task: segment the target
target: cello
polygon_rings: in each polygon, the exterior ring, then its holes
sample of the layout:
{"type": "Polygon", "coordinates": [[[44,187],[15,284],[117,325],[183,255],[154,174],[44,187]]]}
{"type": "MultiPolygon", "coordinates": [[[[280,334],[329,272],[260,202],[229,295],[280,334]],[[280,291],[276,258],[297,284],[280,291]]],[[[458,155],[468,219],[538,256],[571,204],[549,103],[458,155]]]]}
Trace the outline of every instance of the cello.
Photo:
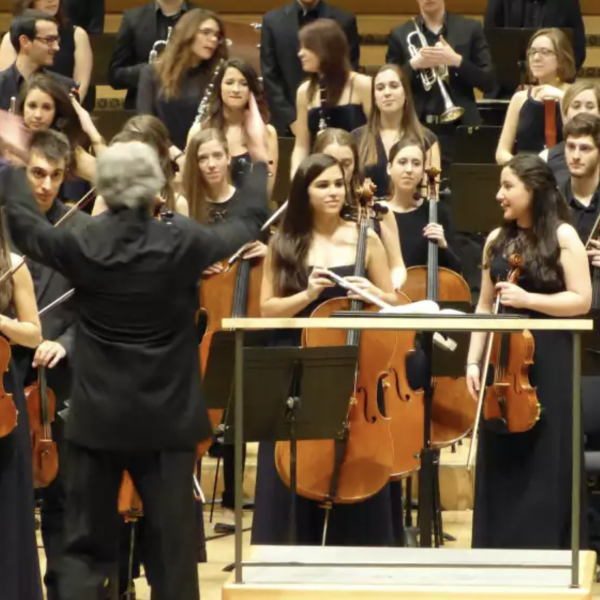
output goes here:
{"type": "MultiPolygon", "coordinates": [[[[476,415],[476,408],[467,390],[464,377],[436,377],[432,383],[433,389],[431,432],[431,442],[434,447],[441,447],[454,444],[471,432],[476,415]]],[[[471,304],[471,292],[468,284],[462,276],[448,268],[439,267],[439,248],[436,240],[428,240],[428,250],[427,265],[407,268],[407,281],[403,290],[413,302],[424,300],[465,302],[471,304]]],[[[428,191],[429,223],[438,223],[437,178],[441,172],[435,167],[429,167],[426,171],[428,182],[428,191]]]]}
{"type": "MultiPolygon", "coordinates": [[[[391,434],[390,419],[382,414],[378,404],[378,389],[380,381],[387,413],[390,385],[387,381],[396,347],[396,333],[391,331],[376,332],[351,330],[346,333],[339,330],[314,330],[304,330],[302,345],[308,347],[344,345],[359,345],[359,359],[355,377],[353,396],[349,400],[347,416],[343,424],[343,436],[337,440],[297,441],[297,492],[300,496],[322,502],[325,509],[331,509],[335,503],[356,503],[373,496],[387,484],[392,469],[394,449],[391,434]]],[[[363,276],[365,272],[367,237],[369,228],[368,199],[361,196],[358,212],[358,236],[355,275],[363,276]]],[[[312,312],[311,318],[325,318],[341,310],[360,310],[364,304],[360,301],[336,298],[324,302],[312,312]]],[[[277,442],[275,450],[275,462],[279,475],[286,485],[290,486],[290,442],[277,442]]],[[[325,534],[330,510],[326,510],[325,534]]]]}
{"type": "Polygon", "coordinates": [[[56,405],[56,398],[52,389],[47,386],[45,366],[38,366],[38,381],[25,388],[25,394],[31,434],[33,461],[33,481],[36,488],[48,487],[55,479],[58,473],[59,461],[57,446],[52,437],[52,431],[51,424],[55,421],[56,405]]]}

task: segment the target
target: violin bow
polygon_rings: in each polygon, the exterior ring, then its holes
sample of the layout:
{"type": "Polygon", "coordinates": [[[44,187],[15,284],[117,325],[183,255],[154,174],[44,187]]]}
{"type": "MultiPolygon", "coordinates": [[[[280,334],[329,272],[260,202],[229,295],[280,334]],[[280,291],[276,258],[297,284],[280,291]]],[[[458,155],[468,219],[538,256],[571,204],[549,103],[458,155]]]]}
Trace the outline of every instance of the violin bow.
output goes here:
{"type": "MultiPolygon", "coordinates": [[[[90,199],[92,198],[95,191],[93,186],[67,213],[56,222],[53,226],[55,228],[66,222],[79,210],[89,203],[90,199]]],[[[19,259],[10,269],[0,276],[0,285],[1,285],[14,275],[26,262],[26,258],[23,254],[19,259]]]]}

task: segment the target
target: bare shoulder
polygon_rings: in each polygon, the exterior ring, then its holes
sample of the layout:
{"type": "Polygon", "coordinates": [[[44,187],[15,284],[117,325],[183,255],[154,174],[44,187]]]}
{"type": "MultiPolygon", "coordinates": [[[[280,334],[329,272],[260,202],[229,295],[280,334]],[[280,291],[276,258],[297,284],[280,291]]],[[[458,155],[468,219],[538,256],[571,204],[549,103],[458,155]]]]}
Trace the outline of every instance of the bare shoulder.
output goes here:
{"type": "Polygon", "coordinates": [[[513,106],[521,106],[526,101],[528,93],[526,90],[522,90],[517,92],[512,96],[510,103],[513,106]]]}
{"type": "Polygon", "coordinates": [[[485,245],[486,247],[490,244],[495,240],[496,240],[499,234],[500,234],[501,228],[498,228],[494,230],[488,235],[485,245]]]}
{"type": "Polygon", "coordinates": [[[306,104],[308,101],[307,95],[310,82],[308,79],[304,81],[303,81],[298,88],[297,93],[297,99],[299,102],[301,101],[306,104]]]}
{"type": "Polygon", "coordinates": [[[563,223],[558,226],[557,232],[557,236],[560,247],[571,247],[575,244],[578,245],[582,244],[581,240],[578,233],[573,226],[567,223],[563,223]]]}
{"type": "Polygon", "coordinates": [[[362,90],[371,91],[372,82],[372,78],[367,75],[355,72],[352,76],[354,82],[354,86],[362,90]]]}
{"type": "Polygon", "coordinates": [[[277,137],[277,132],[273,125],[267,123],[266,128],[266,135],[268,139],[272,139],[277,137]]]}

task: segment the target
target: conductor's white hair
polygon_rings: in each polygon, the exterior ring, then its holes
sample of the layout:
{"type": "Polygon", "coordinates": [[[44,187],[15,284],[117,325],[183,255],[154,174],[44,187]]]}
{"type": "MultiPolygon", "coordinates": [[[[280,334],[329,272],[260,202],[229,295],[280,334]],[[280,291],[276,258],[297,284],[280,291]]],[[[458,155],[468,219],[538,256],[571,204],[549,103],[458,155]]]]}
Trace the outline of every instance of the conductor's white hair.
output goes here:
{"type": "Polygon", "coordinates": [[[98,194],[102,196],[108,207],[113,210],[124,207],[133,208],[150,207],[165,185],[165,177],[156,152],[151,146],[141,142],[123,142],[114,144],[103,151],[98,157],[96,173],[96,187],[98,194]]]}

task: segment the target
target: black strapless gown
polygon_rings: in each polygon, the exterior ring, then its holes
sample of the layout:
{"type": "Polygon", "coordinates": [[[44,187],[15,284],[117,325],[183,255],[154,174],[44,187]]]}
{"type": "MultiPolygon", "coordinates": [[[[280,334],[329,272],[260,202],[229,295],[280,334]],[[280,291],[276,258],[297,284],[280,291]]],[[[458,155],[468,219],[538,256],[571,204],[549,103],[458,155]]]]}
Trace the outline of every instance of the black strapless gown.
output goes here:
{"type": "MultiPolygon", "coordinates": [[[[508,435],[494,434],[482,423],[477,454],[475,499],[473,529],[473,548],[560,550],[570,548],[571,523],[572,429],[572,341],[570,332],[539,331],[533,333],[535,344],[534,362],[529,371],[530,382],[536,389],[543,411],[540,421],[528,432],[508,435]]],[[[517,283],[526,290],[537,293],[555,293],[562,290],[537,286],[525,273],[517,283]]],[[[495,257],[491,269],[492,281],[499,277],[506,279],[508,263],[504,258],[495,257]]],[[[582,540],[588,540],[585,536],[585,515],[582,521],[582,540]]],[[[548,317],[535,312],[532,317],[548,317]]],[[[586,500],[582,489],[582,501],[586,500]]]]}
{"type": "MultiPolygon", "coordinates": [[[[517,130],[517,134],[513,150],[513,154],[522,153],[533,153],[538,154],[544,150],[546,146],[545,135],[545,107],[544,103],[535,99],[531,95],[529,90],[527,98],[520,111],[519,116],[517,130]]],[[[563,127],[562,116],[559,103],[556,104],[557,134],[557,142],[562,142],[562,131],[563,127]]]]}
{"type": "MultiPolygon", "coordinates": [[[[376,495],[363,502],[355,504],[336,504],[331,511],[327,540],[328,546],[395,546],[389,483],[376,495]]],[[[259,446],[255,504],[251,543],[263,545],[287,545],[289,540],[290,506],[290,492],[279,476],[274,459],[275,443],[262,442],[259,446]]],[[[296,540],[298,545],[321,545],[325,513],[317,502],[298,496],[297,505],[296,540]]],[[[286,346],[296,346],[300,344],[301,330],[281,330],[274,333],[273,345],[286,346]]],[[[336,286],[324,290],[320,298],[299,313],[298,317],[307,316],[321,303],[329,299],[347,295],[346,290],[336,286]]],[[[348,265],[331,269],[341,276],[348,276],[354,273],[354,265],[348,265]]]]}
{"type": "MultiPolygon", "coordinates": [[[[351,132],[367,123],[367,118],[361,104],[347,104],[323,109],[323,115],[326,121],[328,128],[336,128],[351,132]]],[[[319,122],[321,118],[321,107],[314,107],[308,110],[308,126],[313,142],[319,132],[319,122]]]]}

